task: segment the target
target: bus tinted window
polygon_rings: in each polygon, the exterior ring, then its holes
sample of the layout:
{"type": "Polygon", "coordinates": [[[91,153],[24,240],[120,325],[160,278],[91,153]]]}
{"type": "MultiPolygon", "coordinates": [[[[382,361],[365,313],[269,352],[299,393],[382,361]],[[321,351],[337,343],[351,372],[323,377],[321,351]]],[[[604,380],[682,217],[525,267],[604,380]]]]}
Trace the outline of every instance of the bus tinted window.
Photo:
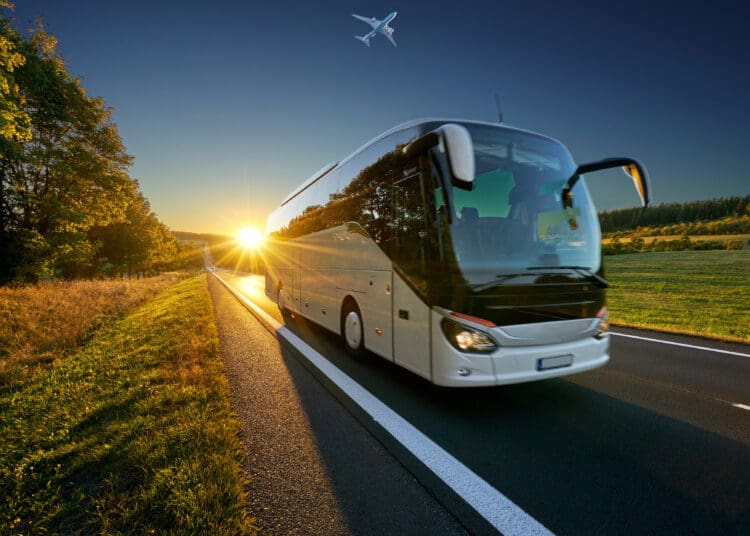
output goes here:
{"type": "Polygon", "coordinates": [[[340,174],[340,170],[334,170],[323,177],[318,183],[316,193],[315,204],[323,207],[327,205],[338,191],[338,178],[340,174]]]}
{"type": "Polygon", "coordinates": [[[366,148],[342,165],[301,192],[282,207],[279,219],[283,221],[279,234],[281,238],[294,238],[311,233],[349,223],[358,223],[382,249],[389,251],[392,238],[392,231],[389,225],[392,209],[392,184],[404,177],[407,172],[414,172],[417,166],[416,161],[405,157],[402,151],[403,146],[416,136],[414,131],[401,131],[366,148]]]}
{"type": "Polygon", "coordinates": [[[515,184],[513,173],[496,169],[481,174],[476,176],[472,192],[455,188],[453,195],[456,212],[459,215],[464,207],[473,207],[477,209],[479,217],[507,217],[510,210],[509,195],[515,184]]]}
{"type": "Polygon", "coordinates": [[[416,169],[416,160],[405,156],[402,151],[403,145],[413,137],[410,132],[399,132],[374,144],[352,160],[352,167],[361,169],[351,182],[341,191],[340,195],[345,204],[344,213],[348,215],[350,221],[358,222],[369,235],[386,253],[390,253],[392,241],[392,229],[389,223],[392,219],[392,187],[395,182],[403,178],[408,170],[416,169]]]}
{"type": "Polygon", "coordinates": [[[428,274],[426,268],[428,241],[425,223],[425,201],[423,197],[420,178],[417,173],[409,178],[397,182],[394,187],[394,202],[395,212],[393,216],[394,236],[393,249],[392,253],[394,262],[402,269],[411,281],[423,295],[427,292],[427,278],[428,274]]]}

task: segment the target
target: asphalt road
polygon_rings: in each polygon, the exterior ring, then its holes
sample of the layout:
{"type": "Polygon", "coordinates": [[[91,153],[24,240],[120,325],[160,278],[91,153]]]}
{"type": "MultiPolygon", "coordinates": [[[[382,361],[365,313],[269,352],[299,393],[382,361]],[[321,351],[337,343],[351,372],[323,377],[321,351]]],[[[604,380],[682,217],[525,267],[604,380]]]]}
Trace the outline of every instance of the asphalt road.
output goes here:
{"type": "Polygon", "coordinates": [[[252,480],[250,488],[250,510],[262,532],[269,535],[424,534],[466,535],[464,527],[302,366],[289,347],[282,345],[215,279],[209,277],[209,286],[214,306],[214,314],[231,392],[231,403],[242,424],[242,440],[247,449],[243,465],[252,480]]]}
{"type": "MultiPolygon", "coordinates": [[[[748,346],[719,343],[698,339],[616,328],[612,338],[611,363],[602,369],[569,377],[513,386],[465,390],[436,387],[376,356],[364,362],[353,361],[342,351],[337,337],[305,322],[294,322],[287,326],[325,357],[556,534],[750,534],[750,409],[750,357],[726,354],[632,338],[624,335],[665,340],[696,346],[708,346],[742,354],[750,354],[748,346]]],[[[278,309],[264,297],[262,278],[221,273],[228,282],[278,319],[278,309]]]]}

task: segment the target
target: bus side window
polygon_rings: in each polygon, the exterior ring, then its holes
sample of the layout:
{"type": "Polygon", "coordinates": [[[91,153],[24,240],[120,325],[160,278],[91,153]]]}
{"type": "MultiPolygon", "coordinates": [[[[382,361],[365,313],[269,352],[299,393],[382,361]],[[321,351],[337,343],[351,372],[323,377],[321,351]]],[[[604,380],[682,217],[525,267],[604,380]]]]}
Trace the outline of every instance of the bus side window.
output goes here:
{"type": "Polygon", "coordinates": [[[424,294],[427,290],[426,267],[428,240],[425,225],[424,202],[419,174],[415,174],[394,184],[394,233],[393,256],[394,261],[406,274],[414,285],[424,294]]]}
{"type": "Polygon", "coordinates": [[[424,179],[426,194],[426,199],[430,205],[426,209],[427,218],[431,228],[430,233],[431,246],[430,257],[442,264],[442,262],[445,258],[445,252],[444,233],[449,227],[450,220],[440,170],[432,154],[425,156],[424,166],[427,171],[424,179]]]}

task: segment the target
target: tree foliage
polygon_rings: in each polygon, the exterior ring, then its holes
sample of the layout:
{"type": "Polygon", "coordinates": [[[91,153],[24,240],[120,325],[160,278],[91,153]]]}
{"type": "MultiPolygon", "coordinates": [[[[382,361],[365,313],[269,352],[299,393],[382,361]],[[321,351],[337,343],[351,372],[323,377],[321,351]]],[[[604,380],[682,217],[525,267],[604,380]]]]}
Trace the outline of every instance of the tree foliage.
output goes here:
{"type": "Polygon", "coordinates": [[[742,250],[745,246],[743,240],[736,239],[714,240],[691,240],[687,234],[677,239],[663,239],[653,238],[648,240],[638,237],[623,241],[616,237],[610,242],[602,244],[602,254],[607,255],[615,255],[635,253],[661,252],[668,251],[695,251],[718,250],[742,250]]]}
{"type": "MultiPolygon", "coordinates": [[[[745,216],[750,216],[750,195],[682,203],[670,203],[644,209],[638,208],[632,208],[599,213],[601,228],[604,233],[637,229],[639,227],[664,227],[674,225],[713,221],[728,218],[741,218],[745,216]]],[[[685,234],[685,228],[676,231],[662,234],[685,234]]],[[[687,234],[711,234],[714,232],[698,233],[688,230],[687,234]]]]}
{"type": "Polygon", "coordinates": [[[101,98],[88,97],[79,78],[72,77],[56,49],[57,40],[47,33],[40,19],[28,37],[19,34],[4,16],[0,18],[0,219],[0,283],[11,281],[34,281],[41,277],[73,278],[117,271],[157,271],[167,266],[177,253],[176,240],[152,212],[137,183],[127,172],[132,163],[112,119],[112,111],[101,98]]]}
{"type": "MultiPolygon", "coordinates": [[[[3,27],[0,31],[0,136],[10,139],[24,141],[31,139],[30,118],[23,108],[24,100],[15,78],[15,71],[26,63],[26,57],[17,50],[17,40],[13,39],[14,35],[4,29],[8,22],[3,18],[0,22],[3,27]]],[[[12,4],[4,0],[0,0],[0,7],[12,8],[12,4]]]]}

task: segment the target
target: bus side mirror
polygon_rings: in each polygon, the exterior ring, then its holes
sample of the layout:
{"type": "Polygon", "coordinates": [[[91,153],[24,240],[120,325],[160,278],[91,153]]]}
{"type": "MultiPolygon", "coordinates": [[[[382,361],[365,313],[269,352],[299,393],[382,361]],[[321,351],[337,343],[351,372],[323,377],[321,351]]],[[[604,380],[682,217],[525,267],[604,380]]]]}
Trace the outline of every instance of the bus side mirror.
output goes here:
{"type": "Polygon", "coordinates": [[[451,170],[454,179],[470,187],[474,181],[475,175],[475,163],[473,145],[470,134],[465,127],[455,124],[446,124],[438,129],[441,135],[442,145],[446,153],[451,170]]]}
{"type": "Polygon", "coordinates": [[[650,181],[646,169],[641,163],[634,159],[630,158],[609,158],[596,162],[579,165],[573,176],[569,179],[567,188],[571,189],[577,181],[580,175],[600,170],[621,167],[626,174],[633,179],[637,191],[645,208],[650,204],[650,181]]]}
{"type": "Polygon", "coordinates": [[[623,166],[622,168],[625,173],[633,179],[635,186],[642,201],[643,206],[647,207],[650,201],[650,186],[647,173],[645,169],[641,164],[634,160],[632,162],[623,166]]]}
{"type": "Polygon", "coordinates": [[[445,152],[451,171],[452,177],[464,187],[470,187],[474,180],[475,170],[475,165],[472,140],[468,130],[461,125],[449,123],[416,139],[404,147],[403,151],[406,156],[413,156],[424,152],[437,145],[445,152]]]}

